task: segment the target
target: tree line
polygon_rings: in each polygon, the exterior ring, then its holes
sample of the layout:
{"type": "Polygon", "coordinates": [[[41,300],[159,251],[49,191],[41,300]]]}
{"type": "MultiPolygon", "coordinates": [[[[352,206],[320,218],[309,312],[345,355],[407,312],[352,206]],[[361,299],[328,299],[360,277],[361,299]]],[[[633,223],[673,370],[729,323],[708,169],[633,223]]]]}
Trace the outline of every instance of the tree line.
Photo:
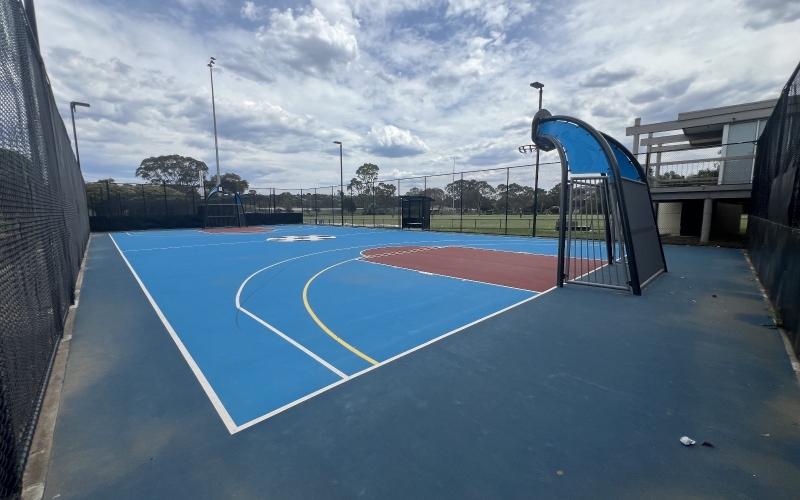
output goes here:
{"type": "MultiPolygon", "coordinates": [[[[229,172],[221,175],[221,184],[230,186],[242,195],[245,204],[253,211],[293,211],[301,207],[306,211],[325,211],[343,208],[347,213],[380,214],[395,214],[399,206],[398,195],[424,195],[432,198],[431,207],[440,214],[465,212],[475,214],[505,213],[506,208],[509,214],[529,214],[533,212],[534,188],[516,183],[491,185],[487,181],[472,179],[459,179],[449,183],[444,188],[434,187],[426,189],[415,187],[399,194],[396,183],[379,181],[379,166],[366,162],[356,170],[356,175],[345,186],[344,206],[340,208],[342,193],[336,188],[329,193],[306,191],[301,199],[301,193],[285,191],[272,194],[249,189],[250,183],[237,174],[229,172]]],[[[190,196],[194,205],[195,190],[202,180],[205,193],[217,185],[215,175],[207,179],[209,168],[203,161],[175,154],[144,159],[134,174],[150,185],[164,187],[163,195],[168,203],[178,203],[190,196]]],[[[557,212],[560,201],[561,187],[559,183],[549,190],[538,189],[538,212],[557,212]]],[[[138,192],[132,185],[129,189],[117,184],[115,190],[119,199],[142,197],[142,204],[146,204],[145,191],[138,192]]],[[[96,185],[86,187],[94,203],[101,203],[111,195],[109,189],[96,185]]],[[[100,183],[114,183],[114,179],[100,179],[100,183]]]]}

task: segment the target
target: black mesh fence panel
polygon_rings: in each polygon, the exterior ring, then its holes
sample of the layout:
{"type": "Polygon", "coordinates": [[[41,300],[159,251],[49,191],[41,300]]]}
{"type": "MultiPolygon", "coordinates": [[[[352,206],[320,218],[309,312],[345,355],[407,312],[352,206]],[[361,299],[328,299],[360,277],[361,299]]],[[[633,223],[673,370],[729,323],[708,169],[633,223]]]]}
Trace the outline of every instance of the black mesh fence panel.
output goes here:
{"type": "Polygon", "coordinates": [[[22,474],[50,368],[69,308],[73,300],[74,287],[89,233],[86,194],[80,170],[72,151],[68,134],[57,108],[37,46],[27,25],[21,3],[17,0],[0,1],[0,114],[0,297],[0,434],[0,498],[18,498],[21,491],[22,474]]]}
{"type": "Polygon", "coordinates": [[[800,146],[800,64],[782,90],[780,98],[757,144],[752,194],[752,204],[747,233],[747,244],[751,260],[781,322],[790,334],[795,352],[800,353],[800,250],[800,146]]]}

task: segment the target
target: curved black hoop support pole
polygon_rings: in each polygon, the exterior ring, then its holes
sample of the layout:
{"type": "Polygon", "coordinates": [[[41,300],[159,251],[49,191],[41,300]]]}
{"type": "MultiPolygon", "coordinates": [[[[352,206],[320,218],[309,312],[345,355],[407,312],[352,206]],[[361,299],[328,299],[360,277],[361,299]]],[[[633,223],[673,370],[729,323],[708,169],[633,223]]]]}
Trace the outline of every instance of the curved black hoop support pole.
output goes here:
{"type": "MultiPolygon", "coordinates": [[[[640,281],[636,264],[636,259],[625,200],[625,196],[621,184],[622,175],[614,152],[603,135],[586,122],[569,116],[552,115],[545,109],[541,109],[534,117],[532,123],[532,140],[536,146],[545,151],[558,149],[562,167],[562,180],[558,260],[558,276],[557,285],[562,287],[565,279],[563,265],[564,246],[566,242],[565,234],[567,202],[568,173],[570,169],[569,159],[562,142],[568,138],[573,141],[572,131],[577,128],[587,134],[594,141],[589,141],[583,138],[575,142],[577,149],[583,149],[585,164],[584,173],[604,173],[609,175],[621,209],[620,214],[630,274],[630,287],[634,295],[641,295],[640,281]],[[594,164],[594,160],[599,160],[598,152],[602,154],[605,164],[594,164]],[[593,149],[599,146],[599,151],[593,149]]],[[[579,151],[572,151],[571,154],[578,156],[579,151]]]]}
{"type": "Polygon", "coordinates": [[[205,207],[203,221],[203,229],[207,229],[208,208],[208,204],[211,197],[219,191],[219,186],[215,187],[214,187],[206,197],[205,202],[205,207]]]}

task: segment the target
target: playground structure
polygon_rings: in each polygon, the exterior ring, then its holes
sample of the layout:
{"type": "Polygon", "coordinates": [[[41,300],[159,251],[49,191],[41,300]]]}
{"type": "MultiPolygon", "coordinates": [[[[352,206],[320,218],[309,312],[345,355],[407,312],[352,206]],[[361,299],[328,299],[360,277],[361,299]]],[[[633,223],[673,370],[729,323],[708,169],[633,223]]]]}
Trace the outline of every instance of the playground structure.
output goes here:
{"type": "Polygon", "coordinates": [[[652,206],[652,201],[644,170],[633,155],[616,140],[578,119],[566,116],[553,116],[543,108],[534,117],[532,124],[532,140],[537,147],[544,151],[558,150],[562,168],[560,201],[557,285],[561,288],[564,282],[628,290],[637,295],[667,268],[652,206]]]}

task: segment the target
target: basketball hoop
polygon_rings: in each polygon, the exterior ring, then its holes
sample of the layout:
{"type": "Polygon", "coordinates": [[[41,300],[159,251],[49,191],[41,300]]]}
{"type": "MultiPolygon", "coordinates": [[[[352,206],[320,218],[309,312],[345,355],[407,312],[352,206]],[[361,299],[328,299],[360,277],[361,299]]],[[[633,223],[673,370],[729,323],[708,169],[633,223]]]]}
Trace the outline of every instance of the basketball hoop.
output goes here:
{"type": "Polygon", "coordinates": [[[537,149],[536,145],[532,144],[528,144],[530,145],[524,145],[519,147],[518,150],[520,153],[525,154],[532,153],[536,151],[537,149]]]}

